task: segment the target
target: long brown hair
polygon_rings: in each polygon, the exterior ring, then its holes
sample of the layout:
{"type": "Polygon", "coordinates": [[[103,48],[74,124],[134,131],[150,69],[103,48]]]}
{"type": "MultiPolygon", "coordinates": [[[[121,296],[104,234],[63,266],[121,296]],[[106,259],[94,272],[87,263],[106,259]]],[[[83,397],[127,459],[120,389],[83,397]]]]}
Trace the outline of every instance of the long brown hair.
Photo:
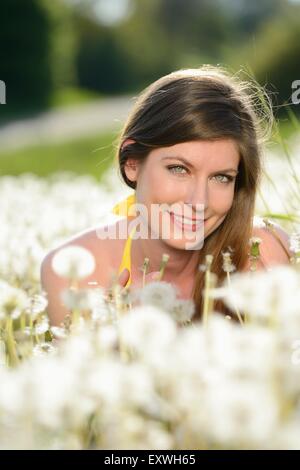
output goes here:
{"type": "MultiPolygon", "coordinates": [[[[245,266],[248,256],[249,239],[251,238],[256,194],[260,180],[262,167],[261,159],[264,142],[268,139],[272,129],[273,117],[271,100],[266,92],[252,77],[245,80],[219,66],[204,65],[194,69],[181,69],[164,76],[148,86],[138,97],[118,139],[117,157],[121,177],[128,186],[135,189],[136,183],[127,178],[124,167],[128,158],[135,158],[143,163],[152,149],[195,140],[212,140],[229,138],[234,140],[237,144],[240,156],[239,171],[235,184],[235,192],[232,206],[221,225],[205,239],[205,243],[199,253],[199,265],[204,264],[206,254],[214,255],[211,269],[217,276],[220,284],[226,275],[222,267],[222,252],[230,247],[232,251],[232,261],[238,271],[245,266]],[[122,148],[125,139],[133,139],[134,142],[122,148]]],[[[200,269],[196,274],[193,295],[196,308],[195,320],[200,319],[203,307],[204,273],[200,269]]],[[[215,303],[214,309],[224,314],[231,312],[220,300],[215,303]]]]}

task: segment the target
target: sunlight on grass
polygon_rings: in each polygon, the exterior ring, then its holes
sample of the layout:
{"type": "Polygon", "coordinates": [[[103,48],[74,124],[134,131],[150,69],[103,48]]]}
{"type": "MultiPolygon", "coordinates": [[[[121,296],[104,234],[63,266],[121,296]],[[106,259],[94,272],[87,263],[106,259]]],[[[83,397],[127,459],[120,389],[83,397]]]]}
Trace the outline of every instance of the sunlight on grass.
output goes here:
{"type": "Polygon", "coordinates": [[[99,93],[88,90],[78,88],[74,87],[69,87],[67,88],[59,89],[54,92],[51,98],[51,105],[50,103],[51,108],[55,108],[68,107],[77,105],[84,104],[100,99],[104,96],[99,93]]]}
{"type": "Polygon", "coordinates": [[[31,172],[39,176],[47,176],[58,171],[72,171],[78,174],[88,174],[100,179],[105,171],[112,163],[114,158],[115,150],[113,143],[116,137],[116,133],[111,131],[105,134],[82,138],[62,143],[43,145],[38,145],[17,150],[10,152],[0,152],[0,176],[7,175],[16,175],[31,172]]]}

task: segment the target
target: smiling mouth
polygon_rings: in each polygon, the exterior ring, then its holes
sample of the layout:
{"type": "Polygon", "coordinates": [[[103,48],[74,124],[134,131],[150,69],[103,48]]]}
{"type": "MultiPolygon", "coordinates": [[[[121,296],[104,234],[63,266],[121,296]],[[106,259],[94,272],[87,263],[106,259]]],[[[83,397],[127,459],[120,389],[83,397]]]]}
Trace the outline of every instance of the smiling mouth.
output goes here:
{"type": "Polygon", "coordinates": [[[208,219],[198,218],[194,218],[184,217],[180,215],[175,214],[177,213],[171,212],[169,210],[169,214],[176,218],[176,219],[180,220],[180,219],[186,223],[200,223],[205,221],[208,219]]]}
{"type": "Polygon", "coordinates": [[[193,219],[185,217],[179,216],[172,212],[169,212],[172,221],[180,228],[182,228],[195,231],[196,230],[200,228],[205,223],[207,219],[197,219],[193,218],[193,219]]]}

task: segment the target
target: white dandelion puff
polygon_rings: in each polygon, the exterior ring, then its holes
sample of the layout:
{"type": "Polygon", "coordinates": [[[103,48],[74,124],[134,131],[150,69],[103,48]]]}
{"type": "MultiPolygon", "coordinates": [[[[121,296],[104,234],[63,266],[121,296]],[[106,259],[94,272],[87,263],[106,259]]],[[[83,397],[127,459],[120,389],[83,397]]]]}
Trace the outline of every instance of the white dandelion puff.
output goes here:
{"type": "Polygon", "coordinates": [[[49,318],[44,315],[40,317],[39,317],[35,325],[34,330],[34,331],[36,335],[41,335],[45,333],[49,330],[49,318]]]}
{"type": "Polygon", "coordinates": [[[161,309],[170,313],[175,307],[177,299],[177,294],[178,292],[176,287],[170,283],[163,281],[154,281],[148,283],[145,287],[139,290],[137,296],[141,304],[146,305],[151,305],[161,309]]]}
{"type": "Polygon", "coordinates": [[[154,353],[154,351],[171,343],[176,338],[176,325],[174,320],[168,314],[153,306],[146,306],[135,307],[125,316],[120,320],[120,329],[123,341],[128,345],[142,353],[150,352],[154,353]]]}
{"type": "Polygon", "coordinates": [[[193,300],[191,299],[178,299],[171,313],[175,320],[179,323],[183,323],[190,322],[195,312],[195,304],[193,300]]]}
{"type": "Polygon", "coordinates": [[[50,331],[55,338],[60,339],[65,339],[67,337],[67,333],[66,329],[62,327],[52,326],[50,329],[50,331]]]}
{"type": "Polygon", "coordinates": [[[79,280],[87,277],[92,274],[95,268],[95,261],[94,257],[90,251],[80,246],[76,245],[72,245],[61,249],[54,254],[52,261],[52,266],[55,273],[62,277],[79,280]]]}
{"type": "Polygon", "coordinates": [[[236,268],[232,261],[232,253],[228,251],[224,252],[222,252],[223,264],[223,266],[222,267],[224,272],[230,273],[234,271],[235,271],[236,268]]]}
{"type": "Polygon", "coordinates": [[[16,288],[4,281],[0,281],[0,318],[2,317],[9,316],[13,319],[17,319],[21,314],[24,311],[28,308],[29,300],[27,295],[22,289],[16,288]]]}
{"type": "Polygon", "coordinates": [[[297,255],[297,254],[300,255],[300,232],[294,232],[296,233],[292,233],[290,237],[290,249],[293,253],[297,255]]]}
{"type": "Polygon", "coordinates": [[[33,356],[42,356],[51,355],[56,353],[56,349],[55,348],[51,343],[45,342],[43,343],[37,344],[33,349],[33,356]]]}

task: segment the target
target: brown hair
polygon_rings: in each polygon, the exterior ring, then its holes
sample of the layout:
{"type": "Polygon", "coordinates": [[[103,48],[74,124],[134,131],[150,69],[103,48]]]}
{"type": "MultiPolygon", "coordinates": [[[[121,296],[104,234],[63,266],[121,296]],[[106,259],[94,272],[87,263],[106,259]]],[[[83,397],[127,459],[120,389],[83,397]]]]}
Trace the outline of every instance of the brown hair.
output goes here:
{"type": "MultiPolygon", "coordinates": [[[[237,270],[241,270],[245,266],[248,256],[249,239],[251,238],[256,194],[260,180],[262,167],[261,158],[264,142],[268,139],[273,123],[273,117],[271,101],[264,89],[253,79],[244,80],[220,66],[204,65],[198,68],[178,70],[162,77],[147,87],[139,96],[121,132],[117,152],[118,163],[122,178],[128,186],[135,189],[136,183],[127,178],[124,167],[128,158],[134,158],[143,162],[152,149],[195,140],[212,140],[230,138],[236,142],[240,155],[239,171],[235,184],[235,192],[232,206],[221,225],[205,239],[203,247],[199,252],[199,265],[204,264],[206,254],[214,255],[211,270],[217,275],[218,281],[222,282],[226,275],[222,267],[222,252],[230,247],[233,251],[232,260],[237,270]],[[122,144],[129,138],[135,141],[122,148],[122,144]]],[[[199,270],[196,274],[193,296],[196,307],[195,319],[200,319],[203,307],[204,272],[199,270]]],[[[231,312],[219,299],[213,308],[224,314],[231,312]]]]}

